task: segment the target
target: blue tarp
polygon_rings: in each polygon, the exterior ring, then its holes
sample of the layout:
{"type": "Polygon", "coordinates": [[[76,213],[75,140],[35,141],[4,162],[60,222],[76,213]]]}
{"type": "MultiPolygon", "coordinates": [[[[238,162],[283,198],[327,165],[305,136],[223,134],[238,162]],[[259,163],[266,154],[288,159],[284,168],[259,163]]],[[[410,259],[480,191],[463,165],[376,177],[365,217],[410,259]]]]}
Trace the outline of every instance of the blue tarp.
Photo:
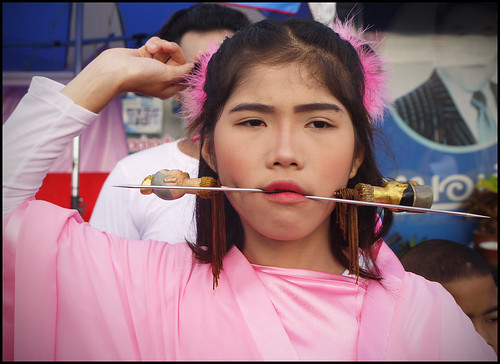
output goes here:
{"type": "MultiPolygon", "coordinates": [[[[70,38],[71,23],[70,16],[73,3],[3,3],[3,70],[58,71],[67,69],[66,60],[70,38]],[[18,47],[19,44],[31,45],[28,47],[18,47]]],[[[127,47],[135,47],[137,41],[131,38],[141,34],[154,35],[174,11],[191,6],[196,3],[116,3],[119,12],[122,34],[102,34],[102,38],[121,36],[129,40],[125,43],[127,47]]],[[[101,26],[99,23],[94,26],[101,26]]],[[[104,30],[107,25],[103,25],[104,30]]]]}
{"type": "MultiPolygon", "coordinates": [[[[2,3],[3,31],[3,70],[48,71],[74,70],[67,64],[68,46],[73,40],[70,35],[74,25],[71,19],[72,8],[75,3],[29,3],[2,3]],[[22,47],[18,45],[27,45],[22,47]]],[[[125,38],[125,47],[136,47],[141,45],[146,39],[155,34],[173,13],[181,9],[189,7],[197,3],[125,3],[107,3],[115,4],[118,11],[113,12],[109,6],[105,9],[110,14],[98,14],[101,24],[94,20],[98,15],[84,11],[86,26],[102,28],[102,35],[89,39],[85,36],[86,30],[84,29],[84,45],[92,42],[96,49],[105,45],[102,39],[108,39],[125,38]],[[109,22],[120,22],[120,34],[110,33],[109,22]]],[[[263,15],[269,17],[297,16],[306,17],[310,16],[307,3],[254,3],[270,11],[262,11],[263,15]],[[288,14],[284,14],[280,9],[273,9],[278,4],[280,8],[286,7],[288,14]],[[272,12],[277,10],[281,12],[272,12]]],[[[250,3],[244,3],[247,8],[250,3]]]]}

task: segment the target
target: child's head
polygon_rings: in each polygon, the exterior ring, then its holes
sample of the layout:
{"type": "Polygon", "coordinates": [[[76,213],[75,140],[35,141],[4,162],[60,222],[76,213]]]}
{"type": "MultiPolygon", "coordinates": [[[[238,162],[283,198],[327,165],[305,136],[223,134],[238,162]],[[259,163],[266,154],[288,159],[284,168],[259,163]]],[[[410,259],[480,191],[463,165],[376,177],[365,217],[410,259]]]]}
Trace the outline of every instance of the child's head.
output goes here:
{"type": "MultiPolygon", "coordinates": [[[[377,166],[373,150],[373,120],[367,109],[367,98],[366,81],[369,72],[363,68],[357,49],[327,26],[311,20],[295,19],[285,22],[266,20],[254,24],[225,41],[209,61],[203,90],[206,95],[199,113],[190,124],[191,129],[201,133],[203,156],[200,160],[199,175],[220,178],[222,184],[233,185],[240,180],[217,174],[221,170],[234,172],[234,168],[229,166],[227,155],[234,161],[242,150],[240,164],[251,169],[251,175],[237,187],[267,188],[266,183],[275,178],[293,180],[305,189],[305,193],[332,196],[336,190],[347,187],[352,188],[359,182],[380,185],[383,180],[377,166]],[[221,146],[239,138],[243,125],[253,128],[238,145],[233,145],[233,155],[221,146]],[[297,125],[303,122],[299,114],[308,119],[298,133],[280,123],[287,118],[297,125]],[[266,171],[286,166],[286,171],[273,177],[251,180],[255,176],[264,176],[266,171]],[[317,165],[306,178],[300,168],[307,159],[308,166],[317,165]],[[217,132],[231,121],[241,128],[225,129],[228,133],[217,132]],[[263,167],[262,171],[252,165],[253,160],[259,160],[263,167]],[[295,109],[308,109],[300,113],[291,113],[295,109]],[[310,109],[297,106],[308,104],[310,109]],[[314,129],[314,134],[304,134],[314,129]]],[[[258,220],[255,216],[264,216],[269,210],[245,210],[252,203],[239,201],[231,196],[225,200],[227,247],[234,244],[243,249],[245,224],[249,225],[267,238],[278,240],[296,239],[311,231],[294,232],[312,221],[311,230],[324,223],[329,233],[330,247],[338,260],[347,267],[349,262],[342,252],[348,246],[335,219],[334,204],[311,204],[311,211],[304,209],[300,220],[273,220],[274,232],[263,230],[267,220],[258,220]],[[288,226],[280,231],[279,226],[288,226]]],[[[378,240],[375,231],[377,219],[376,208],[359,208],[359,240],[361,249],[367,249],[378,240]]],[[[210,230],[210,207],[202,200],[198,200],[197,210],[198,222],[198,245],[209,245],[206,240],[212,233],[203,232],[205,226],[210,230]]],[[[388,210],[379,234],[383,235],[390,225],[391,214],[388,210]]],[[[367,45],[362,44],[364,54],[375,59],[376,55],[367,45]]],[[[248,195],[244,198],[261,198],[248,195]]],[[[381,73],[383,69],[377,68],[376,72],[381,73]]]]}
{"type": "Polygon", "coordinates": [[[476,329],[497,352],[497,290],[491,270],[486,261],[475,251],[461,244],[446,240],[434,239],[420,243],[408,251],[401,259],[405,270],[420,275],[429,280],[441,283],[452,295],[460,307],[471,319],[476,329]]]}
{"type": "Polygon", "coordinates": [[[179,44],[183,50],[188,62],[193,62],[198,50],[205,50],[208,44],[213,44],[217,45],[227,36],[231,36],[237,31],[251,24],[247,16],[243,12],[227,6],[214,3],[198,3],[188,8],[180,10],[174,13],[158,32],[158,36],[163,39],[179,44]]]}

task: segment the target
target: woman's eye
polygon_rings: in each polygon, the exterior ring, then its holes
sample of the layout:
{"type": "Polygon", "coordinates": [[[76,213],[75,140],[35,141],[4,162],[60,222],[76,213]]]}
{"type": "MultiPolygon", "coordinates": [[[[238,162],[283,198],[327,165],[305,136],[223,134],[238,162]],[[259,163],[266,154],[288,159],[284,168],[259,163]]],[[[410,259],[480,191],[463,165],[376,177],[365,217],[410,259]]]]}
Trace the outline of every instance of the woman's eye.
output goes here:
{"type": "Polygon", "coordinates": [[[245,125],[253,127],[264,126],[266,125],[262,120],[254,119],[250,120],[247,120],[243,122],[239,123],[239,125],[245,125]]]}
{"type": "Polygon", "coordinates": [[[490,317],[492,318],[487,318],[486,321],[488,323],[497,323],[498,319],[498,317],[490,317]]]}
{"type": "Polygon", "coordinates": [[[329,123],[325,121],[324,121],[316,120],[318,121],[313,121],[307,124],[306,127],[312,127],[310,128],[320,129],[332,127],[333,126],[329,123]]]}

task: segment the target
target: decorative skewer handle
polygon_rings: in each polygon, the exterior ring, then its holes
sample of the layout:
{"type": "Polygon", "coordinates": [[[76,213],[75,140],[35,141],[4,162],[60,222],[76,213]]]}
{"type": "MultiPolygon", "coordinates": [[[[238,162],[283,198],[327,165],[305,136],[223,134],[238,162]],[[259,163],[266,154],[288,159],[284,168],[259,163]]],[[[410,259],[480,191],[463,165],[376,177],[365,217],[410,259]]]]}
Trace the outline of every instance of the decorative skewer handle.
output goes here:
{"type": "MultiPolygon", "coordinates": [[[[218,185],[217,181],[212,177],[190,178],[188,173],[177,170],[171,170],[163,169],[154,174],[146,177],[141,184],[145,186],[168,186],[201,187],[213,187],[218,185]]],[[[145,195],[148,195],[153,193],[164,200],[174,200],[183,196],[187,193],[196,194],[203,198],[209,198],[212,193],[211,191],[193,190],[180,190],[176,189],[174,190],[162,189],[162,190],[146,188],[141,188],[140,192],[145,195]]]]}
{"type": "MultiPolygon", "coordinates": [[[[414,181],[405,182],[395,181],[391,181],[383,184],[379,187],[361,183],[357,184],[355,188],[357,195],[356,199],[361,201],[376,202],[402,206],[430,208],[432,207],[433,199],[433,195],[431,187],[426,185],[420,185],[414,181]]],[[[393,211],[399,211],[396,207],[393,211]]]]}

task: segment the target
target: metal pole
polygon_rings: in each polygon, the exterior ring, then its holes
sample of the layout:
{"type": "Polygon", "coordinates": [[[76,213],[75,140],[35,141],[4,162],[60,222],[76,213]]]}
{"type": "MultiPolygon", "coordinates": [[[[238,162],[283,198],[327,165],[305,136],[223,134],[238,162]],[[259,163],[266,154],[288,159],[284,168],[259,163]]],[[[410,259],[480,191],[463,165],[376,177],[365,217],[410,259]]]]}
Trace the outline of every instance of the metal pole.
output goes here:
{"type": "MultiPolygon", "coordinates": [[[[73,160],[72,166],[71,193],[71,208],[79,211],[83,217],[83,208],[80,203],[79,188],[79,171],[80,149],[80,137],[78,136],[73,139],[73,154],[72,152],[73,160]]],[[[75,18],[75,76],[78,75],[82,68],[82,51],[83,29],[83,3],[74,3],[76,11],[75,18]]]]}

